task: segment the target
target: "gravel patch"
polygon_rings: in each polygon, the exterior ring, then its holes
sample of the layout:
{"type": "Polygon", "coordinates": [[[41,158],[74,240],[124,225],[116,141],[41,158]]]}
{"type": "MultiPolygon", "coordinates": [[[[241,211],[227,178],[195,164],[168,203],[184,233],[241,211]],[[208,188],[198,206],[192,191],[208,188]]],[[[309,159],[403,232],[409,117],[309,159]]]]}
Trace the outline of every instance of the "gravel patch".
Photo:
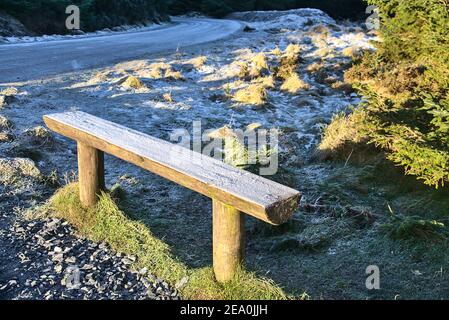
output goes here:
{"type": "Polygon", "coordinates": [[[1,270],[2,274],[0,285],[0,299],[85,299],[168,300],[179,299],[178,292],[164,281],[151,274],[145,269],[134,271],[130,267],[137,258],[118,253],[109,248],[105,243],[95,243],[76,235],[74,228],[68,222],[54,218],[49,218],[44,220],[24,221],[19,221],[12,224],[8,229],[0,230],[0,235],[6,245],[2,249],[2,256],[8,257],[8,253],[16,253],[9,259],[16,262],[11,265],[9,270],[1,270]]]}

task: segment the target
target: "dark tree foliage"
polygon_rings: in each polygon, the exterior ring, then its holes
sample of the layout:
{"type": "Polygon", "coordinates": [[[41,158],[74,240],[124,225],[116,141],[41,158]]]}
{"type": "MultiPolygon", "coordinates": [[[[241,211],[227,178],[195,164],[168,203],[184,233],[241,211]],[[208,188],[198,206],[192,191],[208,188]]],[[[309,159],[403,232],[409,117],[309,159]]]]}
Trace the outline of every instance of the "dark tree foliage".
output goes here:
{"type": "Polygon", "coordinates": [[[81,22],[83,31],[89,31],[126,24],[133,24],[150,21],[157,21],[167,19],[168,14],[182,14],[193,11],[197,11],[215,17],[223,17],[232,12],[237,11],[264,10],[282,10],[305,7],[321,8],[334,17],[356,19],[362,16],[365,6],[362,0],[250,0],[246,1],[238,0],[0,0],[0,10],[14,16],[24,23],[27,28],[39,34],[47,33],[66,33],[65,22],[66,17],[65,8],[69,5],[74,4],[79,6],[81,10],[81,22]]]}
{"type": "Polygon", "coordinates": [[[67,16],[65,12],[66,7],[72,4],[79,6],[81,11],[81,26],[84,31],[89,31],[126,24],[133,24],[151,21],[157,21],[166,19],[168,10],[169,1],[165,0],[0,0],[0,10],[9,14],[19,19],[29,29],[39,34],[50,33],[66,33],[65,20],[67,16]]]}
{"type": "Polygon", "coordinates": [[[170,14],[181,14],[193,11],[198,11],[211,16],[222,17],[232,12],[239,11],[264,10],[286,10],[296,8],[304,8],[306,7],[322,9],[335,18],[358,19],[364,16],[366,5],[363,0],[275,0],[250,0],[246,1],[230,0],[172,0],[169,10],[170,14]]]}

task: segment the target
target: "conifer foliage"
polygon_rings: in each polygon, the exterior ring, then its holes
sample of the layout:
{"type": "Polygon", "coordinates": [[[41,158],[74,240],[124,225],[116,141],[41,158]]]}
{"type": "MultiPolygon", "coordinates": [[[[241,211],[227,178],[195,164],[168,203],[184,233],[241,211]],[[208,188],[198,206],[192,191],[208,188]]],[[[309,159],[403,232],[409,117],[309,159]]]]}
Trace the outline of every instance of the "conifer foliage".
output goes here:
{"type": "Polygon", "coordinates": [[[353,83],[365,98],[361,106],[367,118],[364,122],[377,125],[363,125],[358,128],[370,141],[387,152],[387,157],[398,165],[403,166],[408,174],[415,175],[429,185],[437,187],[449,183],[449,1],[445,0],[369,0],[370,3],[379,7],[381,20],[380,34],[382,41],[377,43],[377,51],[365,55],[346,75],[347,79],[353,83]]]}

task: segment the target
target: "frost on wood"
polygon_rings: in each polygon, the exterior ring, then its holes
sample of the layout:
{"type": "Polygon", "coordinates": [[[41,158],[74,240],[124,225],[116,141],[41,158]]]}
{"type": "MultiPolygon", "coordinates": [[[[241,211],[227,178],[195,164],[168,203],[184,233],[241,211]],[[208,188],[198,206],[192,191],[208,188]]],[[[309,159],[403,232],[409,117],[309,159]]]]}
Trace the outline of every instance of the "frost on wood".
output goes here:
{"type": "Polygon", "coordinates": [[[284,222],[288,219],[299,199],[299,192],[295,190],[256,175],[233,167],[217,160],[189,150],[180,146],[158,139],[128,128],[93,116],[82,112],[69,112],[49,115],[44,117],[46,123],[52,130],[133,163],[193,190],[236,207],[237,209],[273,224],[279,224],[284,222]]]}

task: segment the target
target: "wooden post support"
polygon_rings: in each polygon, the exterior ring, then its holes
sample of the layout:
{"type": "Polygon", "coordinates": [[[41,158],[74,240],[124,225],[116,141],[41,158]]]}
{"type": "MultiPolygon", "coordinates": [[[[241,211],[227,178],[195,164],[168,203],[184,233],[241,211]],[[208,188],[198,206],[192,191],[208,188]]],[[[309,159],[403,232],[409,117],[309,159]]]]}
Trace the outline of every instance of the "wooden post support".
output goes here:
{"type": "Polygon", "coordinates": [[[98,200],[98,193],[105,188],[104,177],[104,153],[101,151],[83,143],[78,141],[77,145],[78,155],[79,192],[81,204],[85,207],[89,207],[95,205],[98,200]]]}
{"type": "Polygon", "coordinates": [[[215,275],[217,281],[224,282],[231,280],[235,274],[236,270],[243,261],[244,257],[245,243],[245,231],[244,214],[233,207],[214,199],[213,202],[213,267],[215,275]]]}

